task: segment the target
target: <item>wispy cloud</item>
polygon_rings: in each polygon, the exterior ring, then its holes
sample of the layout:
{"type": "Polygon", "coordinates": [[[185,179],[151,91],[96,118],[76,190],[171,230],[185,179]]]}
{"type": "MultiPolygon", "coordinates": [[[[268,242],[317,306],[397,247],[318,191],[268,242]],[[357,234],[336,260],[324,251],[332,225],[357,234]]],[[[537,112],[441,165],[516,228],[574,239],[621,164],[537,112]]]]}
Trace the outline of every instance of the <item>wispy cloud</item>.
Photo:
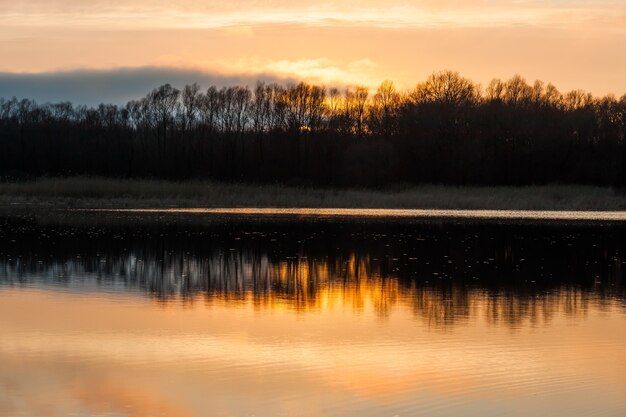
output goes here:
{"type": "Polygon", "coordinates": [[[283,24],[298,24],[324,26],[342,25],[347,26],[403,27],[447,27],[451,26],[474,27],[517,25],[531,25],[554,26],[579,24],[583,22],[610,22],[617,24],[624,16],[626,5],[621,1],[599,1],[593,3],[584,1],[523,1],[511,2],[478,0],[452,1],[361,1],[357,7],[351,2],[340,0],[322,3],[307,1],[290,2],[275,0],[261,3],[252,1],[234,1],[207,5],[202,2],[193,2],[182,0],[165,3],[160,1],[126,2],[121,1],[103,2],[99,0],[85,4],[81,1],[53,0],[44,2],[33,0],[20,2],[0,1],[0,22],[9,25],[23,26],[98,27],[110,29],[187,28],[220,28],[232,26],[283,24]]]}

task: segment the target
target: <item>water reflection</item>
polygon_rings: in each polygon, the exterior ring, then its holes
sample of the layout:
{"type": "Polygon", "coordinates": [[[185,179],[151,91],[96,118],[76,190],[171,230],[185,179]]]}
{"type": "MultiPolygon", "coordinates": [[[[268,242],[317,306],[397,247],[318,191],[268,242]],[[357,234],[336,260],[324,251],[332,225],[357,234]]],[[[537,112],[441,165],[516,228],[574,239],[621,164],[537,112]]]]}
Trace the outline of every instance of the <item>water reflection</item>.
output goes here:
{"type": "Polygon", "coordinates": [[[616,227],[570,229],[511,226],[437,226],[418,224],[306,223],[224,223],[201,225],[159,223],[148,226],[66,227],[14,220],[2,229],[3,237],[0,247],[0,283],[4,285],[44,285],[84,291],[110,291],[143,293],[161,303],[203,301],[253,304],[257,309],[289,308],[304,313],[340,307],[358,311],[371,302],[378,317],[385,318],[397,305],[408,309],[434,327],[445,327],[467,319],[479,310],[489,323],[515,326],[550,322],[554,314],[585,315],[591,299],[600,306],[608,300],[624,300],[624,288],[622,284],[624,243],[616,227]]]}
{"type": "Polygon", "coordinates": [[[552,416],[623,415],[626,366],[626,313],[623,282],[624,230],[617,227],[541,227],[309,221],[281,222],[245,221],[189,221],[178,218],[115,220],[97,217],[64,221],[13,217],[0,220],[0,417],[8,416],[311,416],[459,416],[547,415],[552,416]]]}
{"type": "Polygon", "coordinates": [[[81,212],[117,213],[137,213],[148,214],[152,213],[222,215],[253,216],[287,216],[357,218],[379,218],[396,219],[400,218],[421,219],[436,219],[501,220],[510,220],[599,222],[621,222],[626,221],[626,211],[589,211],[541,210],[462,210],[440,209],[400,209],[342,208],[182,208],[144,209],[93,209],[77,210],[81,212]]]}

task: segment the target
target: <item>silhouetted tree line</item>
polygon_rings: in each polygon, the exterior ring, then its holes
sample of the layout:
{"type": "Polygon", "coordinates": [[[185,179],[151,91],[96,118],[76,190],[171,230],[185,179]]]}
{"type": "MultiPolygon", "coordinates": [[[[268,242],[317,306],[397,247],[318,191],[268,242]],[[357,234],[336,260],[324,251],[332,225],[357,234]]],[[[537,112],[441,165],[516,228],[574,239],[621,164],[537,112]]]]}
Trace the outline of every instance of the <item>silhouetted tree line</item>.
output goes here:
{"type": "Polygon", "coordinates": [[[393,183],[498,184],[586,183],[612,185],[626,185],[626,96],[597,98],[581,90],[561,93],[552,85],[537,81],[530,85],[519,75],[505,81],[495,79],[484,88],[452,71],[436,72],[409,92],[399,92],[390,81],[384,81],[372,95],[365,86],[341,90],[303,83],[286,85],[259,83],[254,88],[235,86],[218,88],[213,86],[202,92],[197,84],[187,85],[181,91],[166,83],[144,97],[121,106],[102,104],[96,107],[75,106],[68,102],[39,104],[29,99],[0,99],[0,177],[19,178],[36,176],[95,175],[118,177],[201,178],[258,182],[275,181],[330,185],[381,185],[393,183]]]}

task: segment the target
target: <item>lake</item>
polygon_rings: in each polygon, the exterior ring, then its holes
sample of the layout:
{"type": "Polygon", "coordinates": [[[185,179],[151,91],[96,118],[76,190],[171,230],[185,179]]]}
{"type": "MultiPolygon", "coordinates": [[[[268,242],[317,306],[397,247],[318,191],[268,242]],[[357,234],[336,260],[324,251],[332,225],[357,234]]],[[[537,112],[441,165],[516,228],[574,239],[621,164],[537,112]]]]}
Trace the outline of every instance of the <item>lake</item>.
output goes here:
{"type": "Polygon", "coordinates": [[[327,216],[322,213],[285,213],[277,217],[260,213],[90,212],[57,214],[0,214],[0,416],[556,416],[626,416],[626,292],[623,279],[626,268],[626,225],[611,223],[514,222],[488,221],[426,221],[408,216],[327,216]]]}

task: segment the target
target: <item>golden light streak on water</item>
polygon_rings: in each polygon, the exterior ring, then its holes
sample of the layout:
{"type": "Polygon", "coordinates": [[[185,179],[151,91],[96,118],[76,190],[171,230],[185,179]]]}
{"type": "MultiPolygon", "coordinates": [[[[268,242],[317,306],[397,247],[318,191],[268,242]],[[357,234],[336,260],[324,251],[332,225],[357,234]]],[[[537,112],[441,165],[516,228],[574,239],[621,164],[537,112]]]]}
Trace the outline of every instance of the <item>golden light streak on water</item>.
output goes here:
{"type": "Polygon", "coordinates": [[[491,220],[542,220],[565,221],[626,221],[626,211],[562,211],[530,210],[454,210],[432,209],[373,209],[361,208],[357,209],[347,208],[165,208],[163,209],[98,209],[76,210],[83,211],[126,213],[208,214],[254,216],[292,216],[315,217],[353,217],[376,218],[404,218],[427,219],[468,219],[491,220]]]}

